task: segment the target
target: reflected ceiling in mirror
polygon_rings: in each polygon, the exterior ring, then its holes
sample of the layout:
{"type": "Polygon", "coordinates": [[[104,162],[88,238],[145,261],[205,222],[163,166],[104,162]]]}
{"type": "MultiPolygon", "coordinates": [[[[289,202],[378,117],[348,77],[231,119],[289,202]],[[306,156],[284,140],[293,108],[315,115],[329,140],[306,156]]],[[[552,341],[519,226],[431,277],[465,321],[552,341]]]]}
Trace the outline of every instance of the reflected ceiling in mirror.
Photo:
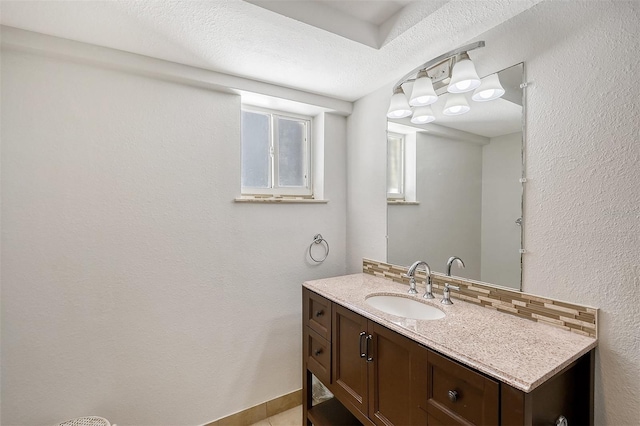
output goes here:
{"type": "MultiPolygon", "coordinates": [[[[431,106],[436,120],[427,124],[412,124],[409,118],[388,120],[389,145],[388,150],[387,185],[388,200],[387,262],[407,266],[418,260],[425,260],[434,271],[446,272],[447,260],[452,256],[459,256],[465,263],[464,270],[453,266],[452,275],[517,289],[521,288],[522,195],[523,155],[523,92],[520,86],[523,80],[524,63],[499,71],[498,75],[505,92],[501,98],[485,102],[471,101],[472,91],[464,94],[471,110],[463,115],[447,116],[442,113],[450,93],[439,94],[439,100],[431,106]]],[[[404,83],[405,94],[411,92],[411,83],[404,83]]]]}

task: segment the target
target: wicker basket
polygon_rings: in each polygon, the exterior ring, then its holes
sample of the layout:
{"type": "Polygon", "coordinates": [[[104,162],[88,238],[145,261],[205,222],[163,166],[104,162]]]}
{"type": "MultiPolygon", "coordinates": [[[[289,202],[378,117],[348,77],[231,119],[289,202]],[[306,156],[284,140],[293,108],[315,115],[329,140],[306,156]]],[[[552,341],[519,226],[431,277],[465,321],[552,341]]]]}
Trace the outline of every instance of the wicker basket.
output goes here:
{"type": "Polygon", "coordinates": [[[106,419],[101,417],[93,416],[89,416],[85,417],[81,417],[70,420],[60,423],[55,426],[111,426],[110,422],[106,419]]]}

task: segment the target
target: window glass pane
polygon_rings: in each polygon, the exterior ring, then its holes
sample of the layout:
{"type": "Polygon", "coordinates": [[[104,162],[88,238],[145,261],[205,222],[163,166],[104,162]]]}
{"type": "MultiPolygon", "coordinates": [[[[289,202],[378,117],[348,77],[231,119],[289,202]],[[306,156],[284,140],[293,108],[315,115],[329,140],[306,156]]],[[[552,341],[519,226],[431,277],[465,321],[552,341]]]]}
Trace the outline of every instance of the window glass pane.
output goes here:
{"type": "Polygon", "coordinates": [[[404,182],[403,175],[404,174],[403,167],[404,160],[403,143],[403,138],[393,135],[388,135],[388,149],[387,190],[388,194],[403,194],[404,190],[403,186],[404,182]]]}
{"type": "Polygon", "coordinates": [[[242,187],[267,188],[271,187],[270,178],[270,119],[268,115],[246,111],[242,111],[242,187]]]}
{"type": "Polygon", "coordinates": [[[306,135],[305,122],[298,120],[282,118],[278,118],[278,186],[283,187],[304,187],[306,183],[305,175],[306,171],[306,154],[305,143],[306,135]]]}

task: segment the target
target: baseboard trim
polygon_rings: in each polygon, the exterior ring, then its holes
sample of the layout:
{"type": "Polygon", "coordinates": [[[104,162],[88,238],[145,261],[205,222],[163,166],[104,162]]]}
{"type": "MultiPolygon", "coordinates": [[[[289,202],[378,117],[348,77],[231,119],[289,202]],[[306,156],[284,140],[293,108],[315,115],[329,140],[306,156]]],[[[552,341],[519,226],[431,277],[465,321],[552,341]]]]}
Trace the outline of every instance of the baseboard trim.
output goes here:
{"type": "Polygon", "coordinates": [[[206,424],[203,426],[248,426],[295,407],[302,404],[302,389],[298,390],[241,411],[228,416],[206,424]]]}

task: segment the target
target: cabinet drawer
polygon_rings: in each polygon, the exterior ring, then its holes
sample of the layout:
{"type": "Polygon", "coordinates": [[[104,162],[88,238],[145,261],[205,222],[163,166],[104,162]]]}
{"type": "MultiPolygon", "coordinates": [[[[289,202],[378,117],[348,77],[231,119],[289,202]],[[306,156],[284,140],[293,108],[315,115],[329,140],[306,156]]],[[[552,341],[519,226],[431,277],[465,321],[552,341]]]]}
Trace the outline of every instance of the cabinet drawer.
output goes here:
{"type": "Polygon", "coordinates": [[[331,302],[325,298],[304,288],[303,295],[304,304],[303,309],[303,320],[305,324],[329,342],[331,339],[331,302]]]}
{"type": "Polygon", "coordinates": [[[330,384],[331,373],[331,344],[325,339],[308,327],[305,327],[304,346],[303,350],[306,358],[307,368],[310,371],[321,381],[327,385],[330,384]]]}
{"type": "Polygon", "coordinates": [[[463,366],[432,351],[428,351],[427,362],[428,371],[427,394],[427,411],[433,420],[438,419],[435,424],[474,424],[481,425],[498,424],[499,416],[499,383],[463,366]]]}

